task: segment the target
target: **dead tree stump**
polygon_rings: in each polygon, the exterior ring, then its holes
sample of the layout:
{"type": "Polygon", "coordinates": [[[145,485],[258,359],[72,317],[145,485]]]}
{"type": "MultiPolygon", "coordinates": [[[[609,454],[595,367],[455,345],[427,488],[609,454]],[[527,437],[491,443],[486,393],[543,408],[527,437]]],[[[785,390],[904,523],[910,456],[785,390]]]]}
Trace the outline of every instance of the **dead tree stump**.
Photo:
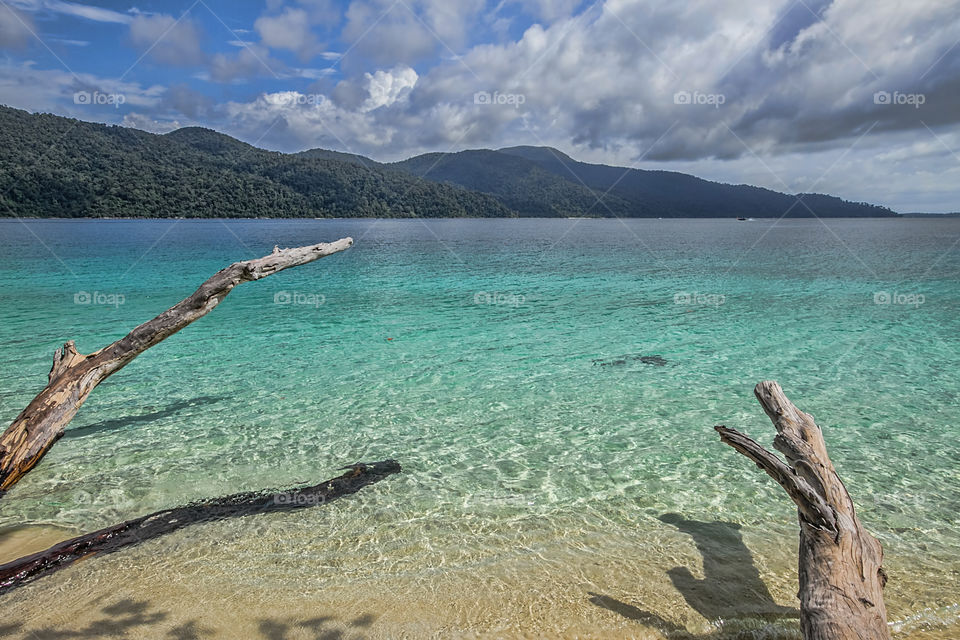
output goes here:
{"type": "Polygon", "coordinates": [[[750,459],[782,486],[797,505],[800,528],[799,563],[799,597],[801,605],[801,629],[805,640],[886,640],[890,638],[882,592],[887,578],[882,566],[883,553],[880,543],[863,528],[856,515],[853,502],[828,456],[822,432],[812,416],[801,411],[785,396],[778,383],[767,381],[756,385],[755,394],[777,431],[773,446],[785,456],[786,462],[736,430],[721,426],[715,427],[722,440],[750,459]]]}

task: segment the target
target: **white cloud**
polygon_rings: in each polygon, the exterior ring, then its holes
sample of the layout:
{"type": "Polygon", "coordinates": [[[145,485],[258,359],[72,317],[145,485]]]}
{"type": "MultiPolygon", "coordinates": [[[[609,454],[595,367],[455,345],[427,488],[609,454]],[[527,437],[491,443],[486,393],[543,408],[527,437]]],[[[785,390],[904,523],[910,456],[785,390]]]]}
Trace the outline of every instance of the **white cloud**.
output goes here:
{"type": "Polygon", "coordinates": [[[282,49],[291,51],[297,54],[301,60],[307,61],[323,50],[311,29],[309,19],[306,11],[302,9],[286,8],[281,14],[274,16],[265,15],[258,18],[254,24],[254,28],[260,36],[262,44],[274,49],[282,49]]]}
{"type": "Polygon", "coordinates": [[[68,46],[73,46],[84,47],[88,46],[92,43],[87,40],[80,40],[60,38],[56,38],[52,40],[54,41],[68,46]]]}
{"type": "Polygon", "coordinates": [[[59,0],[7,0],[2,4],[11,5],[26,12],[47,12],[63,14],[98,22],[125,24],[130,22],[133,18],[128,14],[99,7],[59,0]]]}
{"type": "Polygon", "coordinates": [[[290,70],[290,76],[311,79],[320,79],[334,74],[336,70],[329,68],[298,68],[290,70]]]}
{"type": "Polygon", "coordinates": [[[355,109],[341,106],[324,94],[309,94],[291,90],[263,94],[249,102],[230,102],[223,105],[225,112],[222,127],[225,131],[251,142],[258,141],[260,145],[289,151],[315,147],[335,148],[384,155],[403,137],[401,127],[407,97],[419,78],[413,68],[398,66],[389,70],[379,70],[366,76],[365,97],[355,109]]]}
{"type": "Polygon", "coordinates": [[[25,110],[51,112],[67,115],[83,120],[109,120],[116,117],[119,111],[112,106],[115,100],[108,104],[105,98],[100,105],[94,100],[87,101],[75,98],[79,94],[110,96],[122,96],[122,105],[151,109],[159,105],[166,88],[160,85],[144,86],[136,82],[106,78],[86,73],[72,73],[61,70],[46,70],[36,69],[32,62],[22,64],[0,63],[0,103],[25,110]]]}
{"type": "Polygon", "coordinates": [[[122,126],[134,128],[153,133],[163,134],[183,127],[187,125],[177,120],[159,120],[147,115],[135,112],[132,112],[125,115],[120,123],[122,126]]]}
{"type": "Polygon", "coordinates": [[[353,0],[346,11],[346,23],[340,36],[351,45],[351,55],[346,58],[347,65],[356,65],[359,59],[367,59],[378,65],[402,63],[412,64],[425,59],[438,51],[447,56],[452,52],[457,53],[465,44],[468,24],[484,4],[478,0],[466,0],[456,3],[445,0],[411,0],[407,2],[395,2],[391,0],[353,0]]]}
{"type": "Polygon", "coordinates": [[[98,7],[87,5],[67,2],[59,0],[45,0],[41,5],[46,9],[73,16],[82,18],[93,21],[101,22],[125,24],[129,23],[132,19],[130,15],[98,7]]]}
{"type": "Polygon", "coordinates": [[[362,106],[360,111],[367,112],[385,106],[389,106],[406,97],[416,84],[419,76],[414,69],[406,66],[399,66],[390,71],[379,70],[372,74],[365,74],[369,96],[362,106]]]}
{"type": "Polygon", "coordinates": [[[201,47],[201,35],[200,28],[190,18],[185,16],[178,19],[166,14],[153,15],[141,14],[134,17],[130,24],[130,39],[134,46],[156,61],[167,64],[189,66],[203,63],[206,57],[201,47]]]}

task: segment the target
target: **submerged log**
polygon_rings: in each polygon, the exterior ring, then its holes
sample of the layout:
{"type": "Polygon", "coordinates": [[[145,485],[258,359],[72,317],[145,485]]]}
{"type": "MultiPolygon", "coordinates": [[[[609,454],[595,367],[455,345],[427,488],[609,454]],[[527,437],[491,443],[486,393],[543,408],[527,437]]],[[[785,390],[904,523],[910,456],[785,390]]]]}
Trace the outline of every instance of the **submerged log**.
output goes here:
{"type": "Polygon", "coordinates": [[[745,435],[724,426],[715,427],[722,440],[750,459],[782,486],[797,506],[800,528],[799,563],[799,597],[801,605],[801,631],[806,640],[865,640],[890,639],[882,591],[887,579],[882,566],[883,553],[880,543],[863,528],[856,514],[853,502],[828,456],[822,432],[812,416],[799,410],[786,396],[777,382],[761,382],[755,389],[755,394],[777,431],[773,446],[786,457],[786,462],[745,435]]]}
{"type": "Polygon", "coordinates": [[[213,310],[234,287],[244,282],[258,280],[288,268],[305,264],[349,248],[353,242],[351,237],[332,242],[282,250],[275,247],[273,253],[262,258],[234,263],[210,277],[190,296],[153,319],[133,329],[127,336],[89,355],[80,354],[71,340],[55,352],[47,386],[35,397],[0,437],[0,494],[12,486],[39,462],[53,444],[63,435],[65,428],[95,387],[105,379],[122,368],[140,354],[213,310]]]}
{"type": "Polygon", "coordinates": [[[194,524],[269,512],[285,511],[323,504],[352,493],[402,470],[400,464],[393,459],[368,464],[360,463],[347,467],[348,472],[336,478],[308,487],[279,492],[249,492],[198,502],[184,506],[156,512],[59,543],[43,551],[0,565],[0,594],[66,567],[79,560],[97,554],[107,554],[194,524]]]}

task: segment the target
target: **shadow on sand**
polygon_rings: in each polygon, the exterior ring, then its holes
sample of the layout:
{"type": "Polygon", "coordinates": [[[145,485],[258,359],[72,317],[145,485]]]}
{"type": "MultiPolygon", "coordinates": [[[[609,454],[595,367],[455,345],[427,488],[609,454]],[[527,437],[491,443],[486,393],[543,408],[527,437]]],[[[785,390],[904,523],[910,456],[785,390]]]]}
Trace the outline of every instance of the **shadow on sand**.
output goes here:
{"type": "MultiPolygon", "coordinates": [[[[199,640],[216,637],[230,637],[230,630],[219,630],[207,627],[199,620],[194,619],[172,627],[164,624],[169,616],[167,612],[155,609],[148,601],[127,598],[102,608],[99,618],[82,627],[74,629],[49,627],[26,629],[24,623],[0,624],[0,637],[11,638],[19,632],[21,640],[56,640],[124,637],[151,638],[164,638],[172,640],[199,640]]],[[[362,630],[371,626],[377,618],[371,614],[366,614],[347,620],[341,620],[332,615],[302,619],[288,618],[264,618],[256,621],[257,637],[266,640],[289,640],[306,637],[312,640],[338,640],[348,637],[352,640],[363,640],[362,630]]]]}
{"type": "Polygon", "coordinates": [[[708,620],[713,620],[737,617],[751,617],[768,619],[799,618],[799,609],[777,605],[762,579],[753,561],[752,554],[743,541],[739,524],[719,521],[707,522],[688,520],[677,514],[668,513],[660,516],[660,520],[677,527],[680,531],[691,535],[702,558],[704,579],[697,580],[687,567],[676,567],[667,571],[671,581],[690,606],[708,620]]]}
{"type": "Polygon", "coordinates": [[[724,624],[717,631],[702,635],[689,634],[685,628],[658,615],[606,595],[589,592],[589,600],[594,605],[655,628],[672,638],[716,639],[743,636],[745,624],[756,629],[764,628],[764,638],[799,638],[799,625],[793,621],[799,618],[799,609],[777,604],[761,578],[750,551],[744,544],[739,524],[719,521],[705,522],[685,519],[678,514],[668,513],[660,516],[660,520],[693,537],[695,545],[702,557],[704,579],[696,579],[688,567],[674,567],[666,572],[689,606],[714,624],[724,624]],[[781,620],[784,624],[770,625],[781,620]]]}

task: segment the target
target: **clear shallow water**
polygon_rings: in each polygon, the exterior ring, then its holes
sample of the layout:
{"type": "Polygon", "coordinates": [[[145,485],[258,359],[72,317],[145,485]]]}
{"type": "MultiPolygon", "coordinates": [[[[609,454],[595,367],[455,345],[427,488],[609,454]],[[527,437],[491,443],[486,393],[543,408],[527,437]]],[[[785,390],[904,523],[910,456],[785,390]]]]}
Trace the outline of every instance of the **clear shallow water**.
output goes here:
{"type": "MultiPolygon", "coordinates": [[[[550,634],[600,637],[662,632],[712,634],[720,617],[729,630],[795,605],[795,512],[779,487],[718,441],[711,425],[727,423],[769,444],[774,431],[751,393],[756,381],[773,378],[824,427],[831,453],[868,526],[884,543],[889,571],[888,606],[900,636],[956,632],[960,586],[960,454],[958,220],[805,220],[740,222],[723,220],[321,220],[303,221],[0,221],[0,418],[7,425],[44,383],[54,348],[72,337],[83,353],[101,347],[190,294],[201,281],[231,261],[264,255],[272,249],[352,236],[357,244],[347,252],[238,288],[210,315],[150,350],[98,388],[42,464],[0,502],[0,529],[23,525],[59,527],[36,534],[45,542],[202,497],[321,480],[348,462],[396,457],[406,470],[348,500],[318,509],[198,526],[107,558],[91,560],[0,599],[11,620],[77,630],[104,617],[142,621],[148,610],[166,612],[151,628],[157,637],[191,621],[226,637],[268,637],[269,625],[285,620],[291,637],[312,637],[300,623],[322,614],[336,616],[340,632],[374,637],[550,634]],[[91,304],[75,304],[77,292],[99,293],[91,304]],[[638,360],[655,354],[666,364],[638,360]]],[[[797,621],[786,618],[775,627],[791,638],[797,621]]]]}

